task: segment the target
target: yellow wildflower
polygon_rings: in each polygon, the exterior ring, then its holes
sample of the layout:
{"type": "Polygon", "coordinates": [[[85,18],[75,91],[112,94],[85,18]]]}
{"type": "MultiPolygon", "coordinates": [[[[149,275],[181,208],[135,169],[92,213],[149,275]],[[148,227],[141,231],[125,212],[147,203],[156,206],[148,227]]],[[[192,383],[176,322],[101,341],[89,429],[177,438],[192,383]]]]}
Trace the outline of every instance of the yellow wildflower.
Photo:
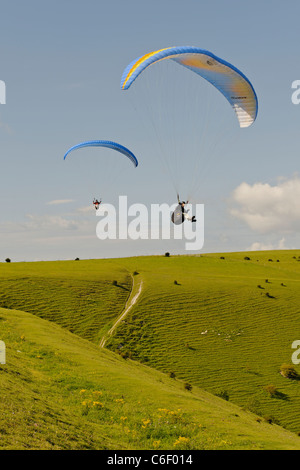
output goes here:
{"type": "Polygon", "coordinates": [[[101,402],[95,401],[93,402],[93,406],[95,406],[97,408],[103,408],[103,404],[101,402]]]}
{"type": "Polygon", "coordinates": [[[190,439],[182,436],[178,436],[180,437],[175,441],[174,446],[175,447],[179,445],[181,446],[185,446],[189,443],[190,439]]]}

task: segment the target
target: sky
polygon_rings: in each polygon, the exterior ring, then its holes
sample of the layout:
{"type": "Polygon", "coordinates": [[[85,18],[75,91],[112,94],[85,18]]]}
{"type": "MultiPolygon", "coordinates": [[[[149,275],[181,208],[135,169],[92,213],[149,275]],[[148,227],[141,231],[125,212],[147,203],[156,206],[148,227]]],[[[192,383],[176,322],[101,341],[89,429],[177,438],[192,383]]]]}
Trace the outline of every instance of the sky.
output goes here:
{"type": "MultiPolygon", "coordinates": [[[[226,129],[233,127],[230,144],[219,142],[212,129],[208,140],[216,140],[219,148],[213,159],[207,154],[207,170],[199,175],[198,197],[194,202],[204,204],[204,217],[199,230],[204,229],[204,245],[197,253],[299,248],[300,211],[299,138],[300,106],[292,103],[292,82],[300,79],[300,70],[298,57],[300,4],[295,0],[280,1],[190,0],[127,0],[98,1],[94,0],[9,1],[1,0],[0,47],[1,55],[0,79],[6,84],[6,104],[0,104],[0,263],[8,257],[13,261],[102,258],[162,254],[168,251],[174,254],[193,254],[185,249],[185,240],[117,239],[100,240],[96,233],[99,220],[92,204],[92,197],[101,197],[104,202],[118,206],[119,196],[127,196],[129,205],[140,203],[149,208],[151,204],[176,203],[176,192],[159,159],[155,135],[143,123],[144,101],[152,102],[152,90],[142,103],[133,102],[127,92],[121,91],[120,82],[123,70],[132,60],[148,52],[175,45],[193,45],[207,50],[233,64],[249,78],[257,94],[259,106],[257,119],[251,127],[238,132],[232,110],[217,93],[212,98],[228,117],[226,129]],[[139,167],[135,168],[110,151],[101,153],[80,151],[67,161],[62,158],[69,147],[89,139],[113,140],[129,148],[139,159],[139,167]]],[[[182,142],[191,142],[196,131],[187,125],[191,117],[189,113],[181,128],[182,142]]],[[[193,167],[188,155],[182,158],[186,175],[193,175],[193,167]]],[[[191,93],[187,100],[196,101],[191,93]]]]}

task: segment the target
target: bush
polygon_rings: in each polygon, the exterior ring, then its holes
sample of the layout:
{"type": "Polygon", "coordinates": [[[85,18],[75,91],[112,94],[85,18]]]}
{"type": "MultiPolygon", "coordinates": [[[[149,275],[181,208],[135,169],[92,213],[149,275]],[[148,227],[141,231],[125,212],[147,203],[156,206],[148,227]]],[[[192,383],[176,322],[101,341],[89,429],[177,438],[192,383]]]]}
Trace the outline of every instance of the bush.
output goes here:
{"type": "Polygon", "coordinates": [[[245,255],[244,260],[251,260],[250,257],[246,256],[245,255]]]}
{"type": "Polygon", "coordinates": [[[166,257],[170,257],[170,253],[168,252],[166,252],[164,256],[166,257]]]}
{"type": "Polygon", "coordinates": [[[299,377],[299,376],[293,365],[287,364],[282,364],[281,368],[280,369],[280,373],[283,377],[291,379],[298,379],[299,377]]]}
{"type": "Polygon", "coordinates": [[[229,401],[229,395],[227,391],[225,390],[220,390],[220,391],[216,393],[216,397],[217,396],[227,401],[229,401]]]}
{"type": "Polygon", "coordinates": [[[278,419],[272,416],[266,415],[268,416],[264,415],[266,416],[263,416],[264,421],[270,424],[276,424],[280,426],[281,425],[278,419]]]}
{"type": "Polygon", "coordinates": [[[272,424],[273,422],[273,418],[269,416],[265,416],[263,417],[264,419],[267,423],[272,424]]]}
{"type": "Polygon", "coordinates": [[[174,372],[172,370],[169,374],[169,377],[175,379],[176,376],[174,372]]]}
{"type": "Polygon", "coordinates": [[[118,284],[116,280],[115,280],[111,283],[115,286],[119,285],[118,284]]]}
{"type": "Polygon", "coordinates": [[[272,296],[268,291],[265,295],[269,298],[274,298],[276,297],[272,296]]]}
{"type": "Polygon", "coordinates": [[[133,356],[132,355],[131,351],[122,351],[121,353],[120,351],[120,355],[123,359],[127,360],[125,359],[129,359],[133,356]]]}
{"type": "Polygon", "coordinates": [[[226,258],[223,256],[221,256],[220,259],[224,260],[226,258]]]}
{"type": "Polygon", "coordinates": [[[10,263],[11,261],[11,259],[10,258],[7,258],[6,257],[5,262],[10,263]]]}
{"type": "Polygon", "coordinates": [[[187,382],[187,383],[184,384],[184,386],[185,390],[190,391],[192,390],[192,385],[191,384],[187,382]]]}
{"type": "Polygon", "coordinates": [[[274,385],[271,384],[263,387],[266,392],[272,397],[276,396],[278,394],[278,390],[277,389],[274,385]]]}
{"type": "Polygon", "coordinates": [[[133,276],[135,276],[139,274],[139,272],[135,271],[133,272],[133,276]]]}
{"type": "Polygon", "coordinates": [[[75,261],[79,261],[79,258],[76,258],[75,261]]]}

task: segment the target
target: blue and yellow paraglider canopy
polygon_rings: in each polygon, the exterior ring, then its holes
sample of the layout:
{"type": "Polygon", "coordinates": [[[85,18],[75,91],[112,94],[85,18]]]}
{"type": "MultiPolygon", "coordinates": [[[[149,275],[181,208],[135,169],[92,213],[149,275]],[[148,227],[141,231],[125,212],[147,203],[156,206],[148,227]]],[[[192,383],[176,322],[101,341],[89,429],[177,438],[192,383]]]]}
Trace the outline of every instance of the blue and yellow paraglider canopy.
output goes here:
{"type": "Polygon", "coordinates": [[[88,141],[80,143],[72,147],[68,150],[64,156],[64,160],[65,160],[68,154],[74,150],[80,149],[86,147],[104,147],[112,149],[117,151],[125,155],[134,165],[136,168],[138,165],[138,161],[134,154],[128,149],[125,147],[115,142],[110,141],[106,140],[90,140],[92,141],[88,141]]]}
{"type": "Polygon", "coordinates": [[[206,50],[201,49],[197,47],[183,46],[179,47],[171,47],[152,52],[140,57],[129,64],[124,71],[121,80],[121,88],[124,90],[128,89],[137,77],[148,67],[153,64],[162,60],[169,59],[173,60],[194,72],[209,82],[214,86],[223,94],[235,111],[239,122],[240,127],[245,128],[250,126],[256,119],[258,108],[258,103],[256,94],[252,85],[245,75],[235,67],[229,63],[206,50]]]}

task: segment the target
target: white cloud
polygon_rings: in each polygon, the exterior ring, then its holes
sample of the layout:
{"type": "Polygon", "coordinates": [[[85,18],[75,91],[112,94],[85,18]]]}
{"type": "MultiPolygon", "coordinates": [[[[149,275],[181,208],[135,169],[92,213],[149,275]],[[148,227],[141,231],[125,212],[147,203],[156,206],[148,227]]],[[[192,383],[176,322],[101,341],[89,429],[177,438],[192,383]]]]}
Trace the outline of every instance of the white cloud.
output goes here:
{"type": "Polygon", "coordinates": [[[61,200],[54,200],[47,202],[47,205],[57,205],[70,203],[75,201],[72,199],[63,199],[61,200]]]}
{"type": "Polygon", "coordinates": [[[64,217],[57,215],[48,215],[26,214],[26,220],[18,222],[6,222],[0,224],[0,233],[4,234],[5,233],[35,232],[54,233],[58,234],[62,231],[74,231],[76,230],[82,232],[90,227],[90,225],[88,221],[81,218],[74,218],[64,217]]]}
{"type": "Polygon", "coordinates": [[[89,206],[82,207],[77,209],[77,212],[82,213],[86,213],[95,212],[95,208],[91,205],[87,205],[89,206]]]}
{"type": "Polygon", "coordinates": [[[26,215],[30,222],[26,222],[26,228],[32,230],[41,230],[39,229],[55,230],[59,229],[76,230],[78,229],[80,225],[78,221],[69,219],[59,216],[50,216],[48,215],[44,216],[40,216],[29,214],[26,215]]]}
{"type": "Polygon", "coordinates": [[[285,246],[285,238],[283,237],[277,244],[267,243],[258,242],[254,242],[246,251],[255,251],[276,250],[281,250],[292,249],[285,246]]]}
{"type": "Polygon", "coordinates": [[[261,233],[272,233],[275,231],[283,233],[299,231],[300,227],[300,177],[296,176],[292,178],[284,180],[273,186],[267,183],[256,183],[251,186],[245,182],[241,183],[234,191],[232,195],[232,201],[236,206],[230,210],[231,215],[243,221],[254,231],[261,233]]]}

